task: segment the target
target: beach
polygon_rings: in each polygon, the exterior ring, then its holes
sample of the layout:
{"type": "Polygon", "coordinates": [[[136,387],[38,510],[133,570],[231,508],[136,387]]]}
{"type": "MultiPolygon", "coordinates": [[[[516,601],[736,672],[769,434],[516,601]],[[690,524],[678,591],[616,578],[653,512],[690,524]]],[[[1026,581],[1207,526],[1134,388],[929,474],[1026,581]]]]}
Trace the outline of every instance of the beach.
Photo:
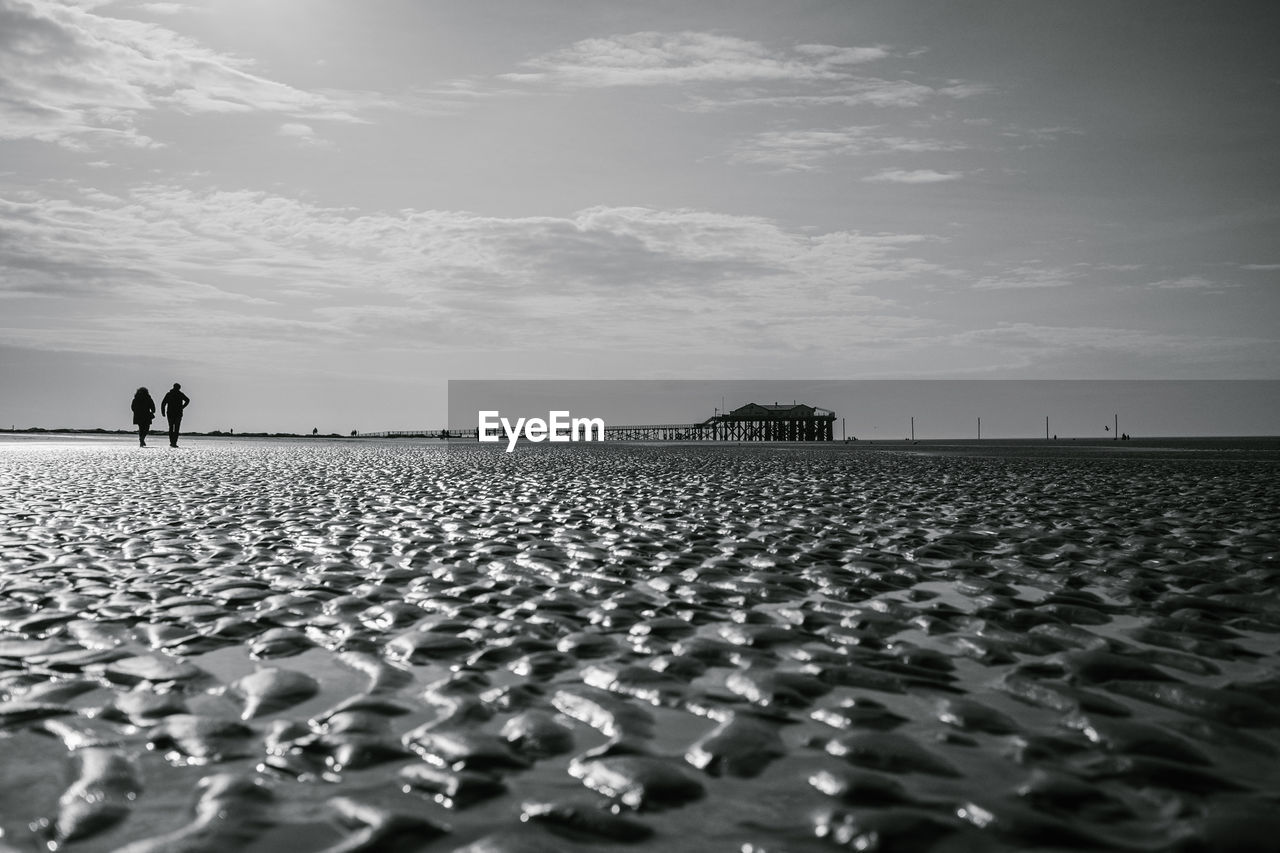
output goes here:
{"type": "Polygon", "coordinates": [[[600,445],[499,447],[431,441],[189,438],[178,448],[138,448],[130,437],[0,436],[0,851],[514,851],[1133,850],[1267,850],[1280,840],[1280,444],[1275,440],[872,442],[824,445],[600,445]]]}

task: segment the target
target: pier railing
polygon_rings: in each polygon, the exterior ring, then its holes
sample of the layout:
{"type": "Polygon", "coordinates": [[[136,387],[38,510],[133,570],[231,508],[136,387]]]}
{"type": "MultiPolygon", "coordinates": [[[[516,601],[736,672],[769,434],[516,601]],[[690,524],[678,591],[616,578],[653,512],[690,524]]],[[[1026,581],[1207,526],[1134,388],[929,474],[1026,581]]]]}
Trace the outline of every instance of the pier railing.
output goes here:
{"type": "Polygon", "coordinates": [[[759,442],[764,441],[799,442],[833,441],[834,413],[822,412],[811,417],[743,418],[728,414],[715,416],[701,423],[605,426],[605,440],[676,441],[759,442]]]}
{"type": "Polygon", "coordinates": [[[425,430],[392,430],[368,432],[355,432],[356,437],[395,438],[405,438],[468,439],[478,440],[478,429],[447,429],[425,430]]]}

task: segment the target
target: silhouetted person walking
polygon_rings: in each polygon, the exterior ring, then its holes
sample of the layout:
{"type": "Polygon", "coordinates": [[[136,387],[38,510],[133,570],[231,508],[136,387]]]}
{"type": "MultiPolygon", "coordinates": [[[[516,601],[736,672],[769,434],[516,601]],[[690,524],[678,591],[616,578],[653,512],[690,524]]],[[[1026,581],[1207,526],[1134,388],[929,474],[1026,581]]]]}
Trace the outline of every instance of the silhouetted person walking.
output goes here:
{"type": "Polygon", "coordinates": [[[177,441],[179,434],[184,410],[191,400],[181,391],[179,383],[174,383],[173,387],[164,397],[161,404],[161,414],[166,416],[168,420],[170,447],[177,447],[177,441]]]}
{"type": "Polygon", "coordinates": [[[146,446],[145,440],[155,416],[155,404],[146,387],[141,387],[136,390],[131,406],[133,415],[133,423],[138,426],[139,441],[142,448],[146,446]]]}

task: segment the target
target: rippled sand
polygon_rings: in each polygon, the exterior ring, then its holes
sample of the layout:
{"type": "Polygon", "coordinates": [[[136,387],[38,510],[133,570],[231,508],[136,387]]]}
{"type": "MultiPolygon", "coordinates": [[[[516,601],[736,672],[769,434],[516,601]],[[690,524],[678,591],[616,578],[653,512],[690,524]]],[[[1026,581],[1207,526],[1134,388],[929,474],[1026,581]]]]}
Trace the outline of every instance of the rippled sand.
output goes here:
{"type": "Polygon", "coordinates": [[[1280,845],[1280,601],[1280,464],[1266,454],[976,450],[627,446],[500,449],[387,443],[189,440],[181,450],[135,448],[124,440],[47,440],[0,443],[0,850],[211,850],[726,851],[1123,849],[1134,850],[1264,850],[1280,845]]]}

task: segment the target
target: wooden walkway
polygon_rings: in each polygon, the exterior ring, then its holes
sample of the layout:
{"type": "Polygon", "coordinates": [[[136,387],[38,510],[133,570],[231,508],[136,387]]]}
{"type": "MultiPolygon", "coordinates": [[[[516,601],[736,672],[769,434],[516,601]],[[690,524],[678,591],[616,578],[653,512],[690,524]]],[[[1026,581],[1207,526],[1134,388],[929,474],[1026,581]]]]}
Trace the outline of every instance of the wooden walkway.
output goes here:
{"type": "Polygon", "coordinates": [[[478,440],[478,429],[439,429],[437,430],[397,430],[366,432],[356,432],[356,437],[399,438],[467,439],[478,440]]]}
{"type": "Polygon", "coordinates": [[[799,419],[748,419],[722,415],[711,418],[701,423],[605,426],[606,440],[627,441],[703,441],[726,442],[811,442],[834,441],[833,426],[835,415],[799,419]]]}

